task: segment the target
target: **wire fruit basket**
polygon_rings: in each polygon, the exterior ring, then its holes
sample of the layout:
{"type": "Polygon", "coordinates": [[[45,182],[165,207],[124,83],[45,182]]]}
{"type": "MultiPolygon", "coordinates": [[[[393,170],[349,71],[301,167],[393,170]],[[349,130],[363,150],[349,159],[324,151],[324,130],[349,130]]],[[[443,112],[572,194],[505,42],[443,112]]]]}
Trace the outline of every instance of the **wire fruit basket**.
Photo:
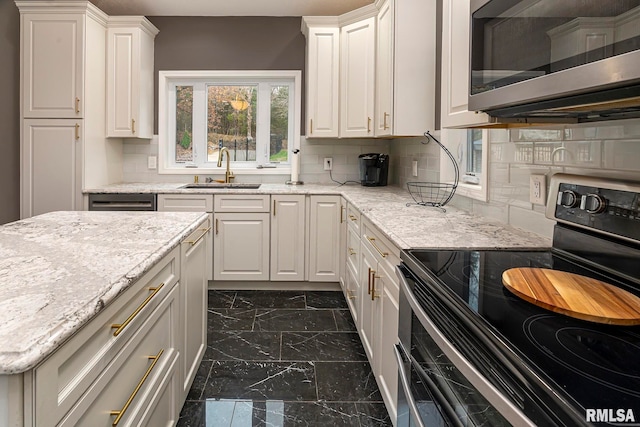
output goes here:
{"type": "MultiPolygon", "coordinates": [[[[434,140],[446,153],[453,164],[454,170],[454,183],[414,182],[407,182],[407,188],[416,205],[436,207],[446,211],[443,207],[451,200],[455,193],[459,180],[459,169],[456,160],[447,148],[443,144],[427,131],[424,136],[434,140]]],[[[407,203],[408,207],[413,203],[407,203]]]]}

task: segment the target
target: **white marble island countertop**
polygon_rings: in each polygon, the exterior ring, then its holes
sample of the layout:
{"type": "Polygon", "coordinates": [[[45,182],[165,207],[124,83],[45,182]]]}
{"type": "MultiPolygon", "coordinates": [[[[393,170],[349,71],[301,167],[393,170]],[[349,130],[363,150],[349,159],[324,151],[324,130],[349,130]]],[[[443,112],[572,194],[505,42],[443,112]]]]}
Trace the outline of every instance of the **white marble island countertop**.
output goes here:
{"type": "Polygon", "coordinates": [[[34,367],[83,325],[95,316],[112,300],[137,280],[207,219],[207,215],[202,213],[112,212],[53,212],[0,226],[0,374],[14,374],[24,372],[34,367]]]}
{"type": "Polygon", "coordinates": [[[185,183],[121,183],[93,189],[86,189],[84,193],[113,193],[206,194],[231,193],[246,194],[336,194],[341,195],[371,221],[400,249],[420,248],[447,249],[474,248],[531,248],[552,246],[549,238],[490,219],[475,215],[448,205],[445,212],[437,208],[416,205],[406,189],[394,186],[376,187],[364,187],[359,185],[307,184],[296,186],[281,184],[263,184],[257,189],[200,188],[192,189],[181,188],[185,183]]]}

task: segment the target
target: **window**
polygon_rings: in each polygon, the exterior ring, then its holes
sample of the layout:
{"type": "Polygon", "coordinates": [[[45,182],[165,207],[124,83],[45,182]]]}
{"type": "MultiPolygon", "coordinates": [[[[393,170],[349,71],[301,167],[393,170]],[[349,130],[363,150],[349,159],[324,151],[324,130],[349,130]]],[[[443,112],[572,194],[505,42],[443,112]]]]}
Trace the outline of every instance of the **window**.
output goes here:
{"type": "Polygon", "coordinates": [[[300,71],[161,71],[159,82],[159,173],[215,174],[221,171],[217,166],[220,148],[227,147],[235,174],[268,173],[287,174],[290,168],[290,152],[299,147],[300,105],[301,92],[300,71]],[[257,166],[271,166],[265,169],[257,169],[257,166]]]}
{"type": "MultiPolygon", "coordinates": [[[[441,129],[441,141],[453,154],[459,167],[459,183],[455,194],[483,201],[488,201],[488,151],[489,132],[485,129],[441,129]]],[[[449,158],[442,152],[440,159],[440,181],[445,182],[454,182],[454,168],[449,158]]]]}
{"type": "Polygon", "coordinates": [[[467,132],[467,136],[466,153],[459,157],[466,157],[466,164],[462,165],[462,181],[470,184],[479,185],[481,177],[482,171],[483,134],[481,129],[469,129],[467,132]]]}

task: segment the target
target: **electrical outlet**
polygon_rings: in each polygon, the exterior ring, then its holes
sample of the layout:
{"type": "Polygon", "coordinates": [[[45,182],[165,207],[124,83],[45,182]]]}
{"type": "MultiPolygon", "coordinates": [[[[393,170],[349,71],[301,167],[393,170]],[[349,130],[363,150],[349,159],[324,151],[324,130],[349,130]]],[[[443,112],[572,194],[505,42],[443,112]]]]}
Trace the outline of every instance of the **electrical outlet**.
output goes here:
{"type": "Polygon", "coordinates": [[[530,202],[534,204],[545,205],[546,199],[546,179],[545,175],[530,175],[530,202]]]}
{"type": "Polygon", "coordinates": [[[157,167],[157,157],[155,156],[148,156],[148,169],[156,169],[157,167]]]}
{"type": "Polygon", "coordinates": [[[333,163],[333,159],[330,157],[326,158],[324,158],[324,170],[329,171],[333,170],[332,169],[333,163]]]}
{"type": "Polygon", "coordinates": [[[412,175],[413,177],[417,177],[418,175],[418,161],[414,160],[412,162],[412,175]]]}

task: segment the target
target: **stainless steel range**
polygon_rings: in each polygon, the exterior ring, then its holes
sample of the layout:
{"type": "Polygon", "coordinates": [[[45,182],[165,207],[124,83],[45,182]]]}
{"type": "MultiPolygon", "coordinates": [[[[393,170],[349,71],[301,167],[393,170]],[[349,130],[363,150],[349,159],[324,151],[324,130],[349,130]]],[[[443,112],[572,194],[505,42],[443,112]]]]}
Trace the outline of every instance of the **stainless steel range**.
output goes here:
{"type": "Polygon", "coordinates": [[[401,280],[399,344],[397,350],[401,383],[398,406],[398,425],[441,426],[511,425],[524,426],[640,425],[640,326],[623,326],[583,320],[540,307],[517,296],[505,288],[502,279],[504,271],[517,267],[545,268],[593,278],[631,294],[630,305],[640,294],[640,184],[606,181],[585,177],[557,174],[552,179],[546,216],[557,221],[551,248],[527,250],[411,250],[403,252],[398,274],[401,280]]]}

